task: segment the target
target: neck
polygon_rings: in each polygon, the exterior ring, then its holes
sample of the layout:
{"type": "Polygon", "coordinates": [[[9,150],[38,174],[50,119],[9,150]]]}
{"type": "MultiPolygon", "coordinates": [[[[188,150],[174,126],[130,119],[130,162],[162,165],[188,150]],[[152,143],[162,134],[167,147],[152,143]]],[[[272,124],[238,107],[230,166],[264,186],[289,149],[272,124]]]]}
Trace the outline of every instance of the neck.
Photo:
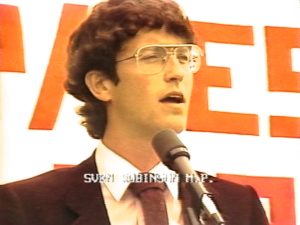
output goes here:
{"type": "Polygon", "coordinates": [[[133,165],[142,172],[146,172],[152,169],[156,165],[160,162],[160,161],[154,150],[151,145],[152,135],[142,135],[141,133],[135,134],[127,132],[123,132],[120,130],[115,130],[115,129],[111,132],[107,129],[103,138],[103,143],[110,149],[122,157],[133,165]]]}

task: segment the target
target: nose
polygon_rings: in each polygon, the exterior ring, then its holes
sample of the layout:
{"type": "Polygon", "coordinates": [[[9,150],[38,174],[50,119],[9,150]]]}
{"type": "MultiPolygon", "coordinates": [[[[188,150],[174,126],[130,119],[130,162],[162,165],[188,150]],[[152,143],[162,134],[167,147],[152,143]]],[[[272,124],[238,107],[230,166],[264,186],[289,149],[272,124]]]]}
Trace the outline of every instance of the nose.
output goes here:
{"type": "Polygon", "coordinates": [[[165,80],[169,82],[170,81],[182,81],[185,75],[186,77],[187,73],[187,72],[174,55],[168,55],[170,56],[166,59],[167,61],[165,65],[164,72],[165,72],[164,75],[165,80]]]}

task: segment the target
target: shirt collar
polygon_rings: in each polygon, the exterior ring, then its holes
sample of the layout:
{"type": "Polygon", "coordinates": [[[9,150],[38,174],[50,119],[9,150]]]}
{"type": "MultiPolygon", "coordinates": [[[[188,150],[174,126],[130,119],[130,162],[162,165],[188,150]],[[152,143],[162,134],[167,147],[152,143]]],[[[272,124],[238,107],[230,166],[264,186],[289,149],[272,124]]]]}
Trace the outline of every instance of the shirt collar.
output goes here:
{"type": "MultiPolygon", "coordinates": [[[[110,177],[110,179],[103,179],[104,184],[115,199],[115,200],[120,201],[120,200],[129,186],[130,182],[128,182],[128,176],[132,176],[141,172],[135,167],[123,158],[105,146],[101,140],[96,151],[95,157],[97,169],[99,174],[104,176],[110,177]]],[[[178,175],[173,171],[169,169],[161,163],[158,163],[150,172],[159,175],[165,182],[173,198],[178,199],[178,175]]]]}

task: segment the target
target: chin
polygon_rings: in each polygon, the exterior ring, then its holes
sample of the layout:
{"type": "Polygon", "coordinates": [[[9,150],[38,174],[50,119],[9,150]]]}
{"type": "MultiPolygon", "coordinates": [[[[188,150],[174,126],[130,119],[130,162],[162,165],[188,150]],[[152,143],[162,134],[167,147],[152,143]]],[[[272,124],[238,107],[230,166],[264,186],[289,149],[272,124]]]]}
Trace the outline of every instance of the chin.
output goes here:
{"type": "Polygon", "coordinates": [[[164,126],[163,127],[161,130],[166,129],[171,129],[175,131],[176,133],[180,133],[186,129],[186,128],[185,124],[179,123],[178,124],[178,120],[177,122],[169,123],[164,126]]]}
{"type": "Polygon", "coordinates": [[[173,128],[170,129],[172,129],[178,134],[185,130],[185,127],[177,127],[173,128]]]}

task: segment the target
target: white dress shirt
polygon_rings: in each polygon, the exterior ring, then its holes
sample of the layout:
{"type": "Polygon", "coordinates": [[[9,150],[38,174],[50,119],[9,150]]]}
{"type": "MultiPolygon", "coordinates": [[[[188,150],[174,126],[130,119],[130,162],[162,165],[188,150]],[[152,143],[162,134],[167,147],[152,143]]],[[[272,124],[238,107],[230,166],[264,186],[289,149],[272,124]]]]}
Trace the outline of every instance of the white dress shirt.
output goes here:
{"type": "MultiPolygon", "coordinates": [[[[139,170],[127,161],[109,149],[100,141],[99,145],[96,151],[96,164],[98,172],[103,178],[101,185],[103,195],[109,218],[112,225],[145,225],[140,201],[127,189],[130,183],[129,180],[133,178],[133,175],[140,174],[139,170]]],[[[161,163],[148,172],[156,174],[160,177],[163,178],[167,186],[165,193],[165,197],[169,221],[169,225],[184,225],[183,220],[181,203],[178,199],[178,189],[177,176],[175,172],[170,170],[161,163]]]]}

